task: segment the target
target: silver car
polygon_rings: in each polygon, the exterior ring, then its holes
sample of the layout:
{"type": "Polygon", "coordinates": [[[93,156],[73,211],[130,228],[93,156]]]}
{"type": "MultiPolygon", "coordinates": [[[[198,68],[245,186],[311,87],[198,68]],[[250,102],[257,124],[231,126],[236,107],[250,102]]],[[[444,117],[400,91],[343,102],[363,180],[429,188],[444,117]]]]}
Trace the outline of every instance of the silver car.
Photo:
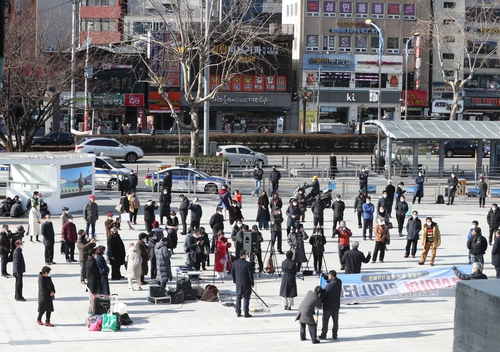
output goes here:
{"type": "Polygon", "coordinates": [[[145,185],[149,188],[153,187],[155,192],[162,187],[164,178],[167,171],[170,171],[172,175],[172,192],[181,192],[194,191],[196,186],[196,193],[211,193],[213,194],[218,193],[222,186],[223,185],[227,185],[230,191],[230,180],[221,177],[211,176],[199,170],[192,168],[176,167],[173,167],[156,172],[145,174],[145,185]]]}
{"type": "Polygon", "coordinates": [[[261,153],[255,152],[249,148],[241,145],[227,145],[223,146],[218,146],[216,154],[218,156],[223,156],[229,158],[229,165],[234,166],[242,166],[246,164],[257,165],[255,164],[260,164],[260,166],[267,165],[268,163],[268,159],[266,155],[261,153]]]}
{"type": "Polygon", "coordinates": [[[129,145],[125,145],[113,138],[97,137],[86,137],[81,140],[79,144],[75,146],[75,152],[84,153],[100,154],[117,159],[123,159],[127,162],[132,163],[139,159],[144,157],[144,153],[142,149],[138,147],[129,145]]]}

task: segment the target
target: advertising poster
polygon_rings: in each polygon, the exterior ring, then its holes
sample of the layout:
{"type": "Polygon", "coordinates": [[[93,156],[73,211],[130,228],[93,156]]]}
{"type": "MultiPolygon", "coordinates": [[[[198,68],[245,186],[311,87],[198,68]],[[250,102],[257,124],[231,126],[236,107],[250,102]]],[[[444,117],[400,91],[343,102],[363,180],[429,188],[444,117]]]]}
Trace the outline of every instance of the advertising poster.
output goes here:
{"type": "Polygon", "coordinates": [[[92,186],[93,168],[92,163],[83,163],[85,164],[63,165],[61,166],[60,175],[60,198],[67,198],[92,194],[92,186]]]}

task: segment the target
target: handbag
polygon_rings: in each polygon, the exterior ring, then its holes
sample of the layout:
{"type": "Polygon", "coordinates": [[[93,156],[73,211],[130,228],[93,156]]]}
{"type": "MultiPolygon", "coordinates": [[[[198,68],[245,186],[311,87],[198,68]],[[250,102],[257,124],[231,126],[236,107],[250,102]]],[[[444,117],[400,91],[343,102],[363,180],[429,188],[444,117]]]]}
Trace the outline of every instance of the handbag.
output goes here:
{"type": "Polygon", "coordinates": [[[117,329],[117,316],[111,312],[107,312],[109,313],[103,315],[101,331],[110,332],[110,331],[115,332],[117,329]]]}
{"type": "Polygon", "coordinates": [[[115,210],[116,210],[120,213],[122,213],[122,206],[120,202],[119,204],[115,206],[115,210]]]}
{"type": "Polygon", "coordinates": [[[121,213],[120,217],[122,222],[129,222],[130,220],[130,213],[126,212],[122,213],[121,213]]]}
{"type": "Polygon", "coordinates": [[[393,225],[392,222],[388,222],[387,224],[387,228],[389,229],[393,229],[393,225]]]}

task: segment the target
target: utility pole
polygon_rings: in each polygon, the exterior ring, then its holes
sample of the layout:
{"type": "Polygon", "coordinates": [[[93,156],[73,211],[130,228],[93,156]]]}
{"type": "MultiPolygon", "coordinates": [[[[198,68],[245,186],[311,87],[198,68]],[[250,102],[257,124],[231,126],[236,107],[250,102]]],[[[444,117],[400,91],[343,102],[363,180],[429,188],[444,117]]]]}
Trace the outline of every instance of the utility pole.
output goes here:
{"type": "Polygon", "coordinates": [[[76,51],[78,44],[78,6],[79,0],[73,0],[72,9],[72,32],[71,61],[71,75],[72,73],[70,99],[71,103],[70,118],[70,123],[71,129],[76,129],[76,51]]]}
{"type": "Polygon", "coordinates": [[[4,48],[5,30],[6,0],[0,0],[0,97],[2,96],[3,86],[3,72],[4,52],[4,48]]]}
{"type": "MultiPolygon", "coordinates": [[[[206,53],[203,82],[204,88],[204,96],[207,97],[210,93],[210,53],[210,31],[209,33],[210,23],[211,9],[212,5],[210,0],[205,0],[205,47],[206,53]]],[[[204,115],[203,138],[203,152],[204,156],[209,155],[209,126],[210,106],[210,102],[208,99],[204,101],[204,115]]]]}

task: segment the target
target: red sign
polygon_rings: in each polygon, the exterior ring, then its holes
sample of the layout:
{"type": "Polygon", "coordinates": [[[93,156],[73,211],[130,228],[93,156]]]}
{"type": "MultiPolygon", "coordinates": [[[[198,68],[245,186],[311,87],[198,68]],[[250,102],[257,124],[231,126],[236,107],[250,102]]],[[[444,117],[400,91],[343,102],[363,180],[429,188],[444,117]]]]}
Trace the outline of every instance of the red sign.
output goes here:
{"type": "MultiPolygon", "coordinates": [[[[245,75],[236,75],[229,81],[227,85],[223,86],[219,91],[226,92],[272,92],[276,91],[281,92],[286,92],[288,87],[287,84],[287,76],[256,76],[247,74],[245,75]]],[[[220,84],[221,80],[220,75],[210,75],[210,89],[213,90],[220,84]]],[[[314,81],[314,75],[312,74],[312,77],[314,81]]],[[[313,82],[309,84],[315,83],[313,82]]]]}
{"type": "Polygon", "coordinates": [[[235,75],[237,76],[233,77],[230,83],[231,83],[231,91],[236,92],[241,92],[242,90],[242,77],[239,75],[235,75]]]}
{"type": "MultiPolygon", "coordinates": [[[[167,113],[171,112],[170,107],[167,102],[157,91],[153,91],[149,93],[149,106],[150,112],[155,113],[167,113]]],[[[167,92],[170,101],[174,108],[175,112],[180,113],[180,101],[181,99],[180,92],[167,92]]]]}
{"type": "Polygon", "coordinates": [[[241,89],[245,92],[252,92],[253,90],[254,75],[244,75],[243,78],[243,83],[242,81],[243,89],[241,89]]]}
{"type": "Polygon", "coordinates": [[[138,94],[125,94],[125,99],[124,103],[126,107],[137,107],[144,106],[144,94],[140,93],[141,94],[137,93],[138,94]]]}
{"type": "MultiPolygon", "coordinates": [[[[408,93],[408,107],[427,107],[428,105],[428,96],[427,91],[413,90],[409,90],[408,93]]],[[[406,91],[403,91],[403,101],[406,101],[405,95],[406,91]]]]}
{"type": "Polygon", "coordinates": [[[499,98],[491,97],[493,98],[485,97],[487,98],[479,97],[472,97],[471,100],[471,106],[484,106],[495,107],[500,106],[500,100],[499,98]]]}

